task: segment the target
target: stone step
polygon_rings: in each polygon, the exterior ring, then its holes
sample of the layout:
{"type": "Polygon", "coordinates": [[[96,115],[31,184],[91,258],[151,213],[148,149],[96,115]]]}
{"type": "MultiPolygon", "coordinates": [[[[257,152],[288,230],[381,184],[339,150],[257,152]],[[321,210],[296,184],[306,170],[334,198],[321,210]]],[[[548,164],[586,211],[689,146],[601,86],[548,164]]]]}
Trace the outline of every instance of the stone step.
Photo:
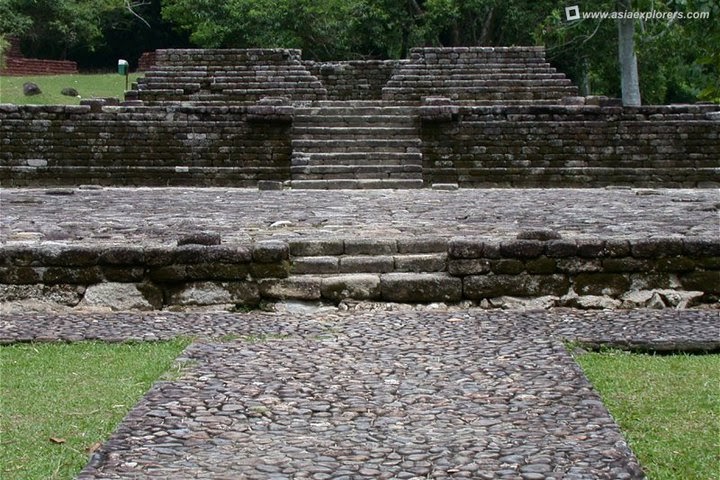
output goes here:
{"type": "Polygon", "coordinates": [[[459,302],[462,298],[462,281],[445,273],[431,273],[391,272],[387,273],[365,273],[326,275],[292,275],[283,279],[269,279],[261,284],[261,291],[266,297],[290,300],[316,300],[325,299],[333,301],[340,301],[345,299],[364,300],[379,300],[405,303],[428,302],[459,302]]]}
{"type": "Polygon", "coordinates": [[[291,166],[291,172],[294,178],[302,179],[299,175],[312,176],[316,176],[319,178],[391,178],[395,176],[398,178],[415,178],[417,177],[404,175],[407,174],[420,174],[421,179],[423,169],[421,164],[414,164],[396,165],[384,164],[370,165],[364,164],[346,165],[319,164],[315,165],[295,165],[291,166]]]}
{"type": "Polygon", "coordinates": [[[510,81],[531,80],[535,81],[546,80],[558,80],[567,78],[563,73],[528,73],[524,71],[500,73],[492,72],[493,73],[479,72],[475,73],[462,71],[463,72],[451,72],[438,78],[440,75],[427,75],[418,73],[410,74],[395,74],[390,81],[395,82],[412,82],[422,80],[470,80],[493,81],[510,81]]]}
{"type": "Polygon", "coordinates": [[[411,64],[401,66],[396,73],[400,75],[415,74],[418,72],[429,75],[448,75],[454,72],[478,73],[479,72],[496,73],[515,72],[538,73],[555,73],[558,71],[548,63],[539,63],[528,65],[521,63],[491,63],[469,64],[430,65],[422,64],[411,64]]]}
{"type": "Polygon", "coordinates": [[[414,86],[425,87],[461,88],[472,87],[481,87],[491,89],[545,89],[572,85],[572,82],[566,78],[542,79],[487,79],[480,77],[473,79],[466,79],[460,80],[453,78],[439,78],[417,77],[417,80],[398,81],[394,80],[389,81],[384,88],[395,87],[413,88],[414,86]]]}
{"type": "Polygon", "coordinates": [[[369,115],[392,116],[410,116],[417,115],[417,108],[405,106],[369,105],[365,106],[341,105],[322,105],[325,101],[321,101],[311,107],[296,107],[295,112],[295,116],[364,116],[369,115]]]}
{"type": "MultiPolygon", "coordinates": [[[[376,155],[400,153],[419,153],[423,142],[418,138],[401,138],[399,139],[370,139],[358,140],[336,139],[296,139],[292,141],[293,150],[307,154],[326,154],[362,152],[365,154],[372,154],[376,155]]],[[[383,155],[387,157],[390,155],[383,155]]]]}
{"type": "Polygon", "coordinates": [[[408,165],[422,165],[422,154],[419,152],[373,152],[358,150],[351,152],[306,152],[295,149],[290,162],[292,166],[347,165],[395,165],[399,166],[408,165]]]}
{"type": "Polygon", "coordinates": [[[248,72],[254,72],[258,71],[263,72],[286,71],[297,72],[310,72],[304,65],[292,63],[264,64],[249,64],[237,63],[239,64],[217,65],[159,65],[145,73],[158,76],[169,75],[177,75],[179,73],[183,75],[191,75],[196,73],[203,74],[221,75],[226,74],[229,76],[246,74],[248,72]]]}
{"type": "Polygon", "coordinates": [[[298,115],[296,110],[294,121],[294,126],[298,127],[309,126],[331,126],[335,127],[368,126],[406,126],[419,125],[419,117],[415,116],[385,115],[304,115],[298,115]]]}
{"type": "Polygon", "coordinates": [[[423,183],[422,179],[400,179],[396,180],[372,179],[348,179],[344,180],[290,180],[290,186],[294,189],[311,189],[315,190],[322,189],[326,190],[345,189],[419,189],[423,187],[423,183]]]}
{"type": "Polygon", "coordinates": [[[323,139],[327,138],[348,140],[355,139],[387,139],[410,138],[417,138],[418,134],[417,129],[413,127],[400,126],[384,127],[386,126],[368,127],[326,127],[302,126],[293,128],[293,139],[323,139]]]}
{"type": "Polygon", "coordinates": [[[363,255],[310,256],[292,257],[290,271],[292,275],[324,275],[402,272],[427,273],[434,272],[442,272],[446,270],[447,260],[447,253],[426,253],[424,254],[397,254],[363,255]]]}

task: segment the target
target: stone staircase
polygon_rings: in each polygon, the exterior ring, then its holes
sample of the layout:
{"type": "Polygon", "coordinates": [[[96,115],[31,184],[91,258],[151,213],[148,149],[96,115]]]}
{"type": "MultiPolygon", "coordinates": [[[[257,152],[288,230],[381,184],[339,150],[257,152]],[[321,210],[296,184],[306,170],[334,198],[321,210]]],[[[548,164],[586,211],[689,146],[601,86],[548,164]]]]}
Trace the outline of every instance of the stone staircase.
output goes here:
{"type": "Polygon", "coordinates": [[[311,74],[301,61],[300,50],[276,49],[252,49],[248,50],[157,50],[155,67],[137,80],[134,90],[125,95],[127,100],[140,100],[149,106],[180,102],[209,103],[255,103],[265,97],[284,96],[293,101],[315,101],[327,98],[327,91],[317,77],[311,74]]]}
{"type": "Polygon", "coordinates": [[[423,187],[421,141],[419,135],[420,122],[416,107],[388,105],[381,101],[366,101],[336,102],[324,101],[308,106],[296,107],[294,114],[291,168],[291,188],[322,189],[419,188],[423,187]]]}
{"type": "Polygon", "coordinates": [[[417,48],[412,50],[410,62],[402,64],[383,89],[383,100],[400,103],[417,103],[426,97],[445,97],[455,101],[483,105],[501,104],[505,105],[524,104],[557,104],[564,97],[578,95],[578,90],[565,75],[556,71],[545,59],[543,47],[462,47],[458,48],[417,48]]]}
{"type": "Polygon", "coordinates": [[[458,302],[461,298],[462,283],[447,272],[448,255],[446,240],[434,238],[380,239],[360,238],[328,238],[322,239],[306,239],[291,241],[289,245],[290,261],[290,273],[286,278],[270,279],[261,283],[261,291],[268,299],[339,302],[345,300],[407,302],[458,302]]]}

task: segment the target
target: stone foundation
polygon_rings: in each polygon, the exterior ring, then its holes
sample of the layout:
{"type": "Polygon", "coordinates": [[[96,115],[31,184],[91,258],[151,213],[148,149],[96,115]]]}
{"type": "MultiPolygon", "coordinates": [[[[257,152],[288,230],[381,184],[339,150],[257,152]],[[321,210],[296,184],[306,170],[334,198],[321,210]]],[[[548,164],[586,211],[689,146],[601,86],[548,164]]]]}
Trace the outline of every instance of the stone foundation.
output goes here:
{"type": "Polygon", "coordinates": [[[456,238],[448,240],[426,238],[419,241],[343,239],[292,241],[264,241],[249,245],[193,245],[153,247],[113,246],[76,246],[48,243],[35,246],[26,244],[6,245],[0,248],[0,302],[45,298],[70,307],[104,307],[122,310],[180,309],[211,306],[253,308],[263,303],[292,300],[338,303],[349,300],[412,303],[458,303],[466,300],[485,307],[505,306],[535,298],[534,305],[588,308],[685,307],[718,302],[720,295],[720,242],[711,238],[659,238],[624,240],[583,239],[517,240],[498,241],[480,238],[456,238]]]}

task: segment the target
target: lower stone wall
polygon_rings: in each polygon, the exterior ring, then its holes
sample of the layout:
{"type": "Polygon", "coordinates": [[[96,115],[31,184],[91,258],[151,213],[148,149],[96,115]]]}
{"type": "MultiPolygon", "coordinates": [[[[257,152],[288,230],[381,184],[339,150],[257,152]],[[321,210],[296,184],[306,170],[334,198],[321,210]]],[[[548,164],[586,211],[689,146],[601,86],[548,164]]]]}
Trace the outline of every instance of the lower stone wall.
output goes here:
{"type": "Polygon", "coordinates": [[[19,57],[9,57],[5,59],[5,67],[0,70],[0,75],[5,76],[45,75],[72,74],[77,74],[78,70],[76,62],[70,61],[46,60],[42,59],[34,59],[19,57]]]}
{"type": "Polygon", "coordinates": [[[335,303],[348,299],[415,303],[471,301],[478,305],[493,305],[498,297],[545,298],[558,305],[591,308],[654,306],[686,307],[701,303],[717,303],[720,296],[720,240],[707,238],[589,239],[536,239],[528,238],[499,241],[481,238],[379,240],[340,239],[283,241],[273,240],[247,245],[189,245],[158,247],[126,246],[76,246],[57,244],[0,246],[0,302],[40,298],[69,306],[108,307],[123,309],[174,309],[213,305],[228,307],[255,307],[264,301],[295,300],[320,300],[335,303]],[[301,273],[311,267],[317,272],[333,264],[346,266],[340,274],[301,273]],[[422,268],[429,261],[430,269],[422,268]]]}
{"type": "Polygon", "coordinates": [[[385,61],[377,60],[367,61],[319,62],[306,61],[304,63],[308,70],[322,82],[328,93],[328,100],[381,100],[383,88],[390,79],[395,71],[404,61],[389,60],[385,61]]]}
{"type": "Polygon", "coordinates": [[[619,185],[679,187],[720,186],[720,114],[717,106],[652,106],[633,108],[589,106],[513,106],[491,107],[455,106],[438,104],[421,106],[425,183],[456,183],[468,187],[595,187],[619,185]]]}
{"type": "Polygon", "coordinates": [[[225,107],[179,106],[160,107],[26,106],[0,105],[0,184],[4,186],[67,185],[97,184],[104,185],[210,185],[255,186],[259,180],[284,180],[289,178],[291,149],[290,138],[292,107],[266,105],[225,107]]]}

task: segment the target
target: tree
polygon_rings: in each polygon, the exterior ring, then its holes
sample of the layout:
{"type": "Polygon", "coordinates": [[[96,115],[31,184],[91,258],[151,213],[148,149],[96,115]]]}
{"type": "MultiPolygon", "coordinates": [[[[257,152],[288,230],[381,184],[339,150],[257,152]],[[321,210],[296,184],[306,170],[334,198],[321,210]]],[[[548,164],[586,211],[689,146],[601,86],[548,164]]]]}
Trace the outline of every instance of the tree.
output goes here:
{"type": "MultiPolygon", "coordinates": [[[[641,106],[641,101],[637,61],[634,39],[635,33],[635,20],[631,18],[618,18],[618,55],[620,67],[621,86],[623,106],[641,106]]],[[[632,4],[631,0],[618,0],[618,12],[632,12],[632,4]]]]}

